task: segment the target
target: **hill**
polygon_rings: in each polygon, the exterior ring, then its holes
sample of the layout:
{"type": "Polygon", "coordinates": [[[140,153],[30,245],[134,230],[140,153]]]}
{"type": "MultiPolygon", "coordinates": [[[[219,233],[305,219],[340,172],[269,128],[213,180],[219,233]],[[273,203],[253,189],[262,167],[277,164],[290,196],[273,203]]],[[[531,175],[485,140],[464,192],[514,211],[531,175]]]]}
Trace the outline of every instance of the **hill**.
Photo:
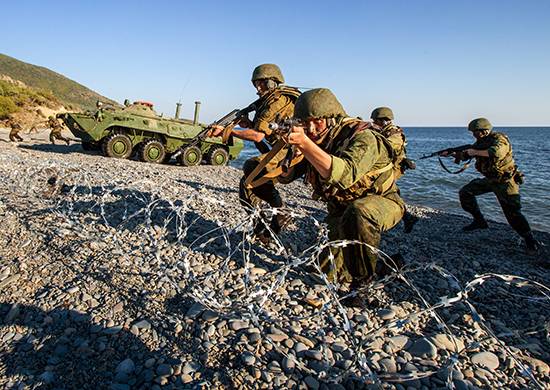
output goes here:
{"type": "MultiPolygon", "coordinates": [[[[80,110],[93,109],[97,100],[116,105],[117,103],[74,81],[45,67],[29,64],[0,53],[0,79],[11,79],[12,81],[19,82],[19,87],[26,87],[33,93],[47,95],[60,103],[66,108],[72,110],[80,110]]],[[[0,97],[5,94],[0,92],[0,97]]]]}

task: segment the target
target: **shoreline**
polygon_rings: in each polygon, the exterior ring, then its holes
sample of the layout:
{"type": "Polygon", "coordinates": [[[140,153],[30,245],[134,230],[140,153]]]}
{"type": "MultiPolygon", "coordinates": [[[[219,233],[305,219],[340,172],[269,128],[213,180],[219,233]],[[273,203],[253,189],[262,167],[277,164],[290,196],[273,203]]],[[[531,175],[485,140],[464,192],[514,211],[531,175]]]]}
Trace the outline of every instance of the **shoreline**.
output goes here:
{"type": "MultiPolygon", "coordinates": [[[[128,389],[132,388],[208,386],[220,388],[287,387],[302,385],[310,388],[362,386],[371,379],[398,388],[444,387],[450,379],[459,388],[522,388],[550,384],[550,344],[544,329],[550,318],[549,301],[540,295],[550,284],[550,273],[542,258],[528,258],[518,244],[518,237],[506,223],[490,222],[490,229],[472,235],[458,231],[468,218],[424,207],[410,206],[410,211],[421,218],[411,234],[403,234],[401,224],[383,235],[381,249],[390,255],[400,251],[407,261],[405,269],[369,289],[372,306],[363,311],[342,307],[320,275],[313,275],[303,269],[318,244],[322,244],[315,220],[323,220],[325,206],[308,198],[311,192],[301,182],[280,187],[289,209],[297,213],[291,226],[281,234],[280,246],[265,247],[247,239],[251,221],[239,206],[237,189],[240,171],[230,167],[193,167],[163,166],[107,158],[80,150],[80,145],[49,145],[44,140],[18,144],[0,143],[0,213],[3,219],[0,240],[0,388],[23,383],[66,387],[128,389]],[[461,298],[444,307],[436,306],[444,298],[461,298]],[[523,365],[532,369],[532,377],[521,375],[523,365]],[[497,275],[515,275],[508,282],[497,275]],[[459,295],[470,287],[468,297],[459,295]],[[471,307],[482,317],[478,321],[471,307]]],[[[549,248],[550,233],[536,231],[535,236],[549,248]]]]}

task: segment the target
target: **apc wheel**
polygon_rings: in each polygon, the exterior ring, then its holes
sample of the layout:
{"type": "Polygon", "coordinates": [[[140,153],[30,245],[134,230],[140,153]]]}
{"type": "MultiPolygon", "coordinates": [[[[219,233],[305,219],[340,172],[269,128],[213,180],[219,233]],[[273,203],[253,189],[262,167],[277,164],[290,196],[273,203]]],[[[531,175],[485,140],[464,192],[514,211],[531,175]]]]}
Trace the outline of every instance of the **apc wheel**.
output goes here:
{"type": "Polygon", "coordinates": [[[119,134],[115,133],[108,136],[103,142],[103,149],[104,155],[110,157],[128,159],[132,154],[132,143],[130,139],[127,135],[123,134],[119,134]]]}
{"type": "Polygon", "coordinates": [[[202,160],[202,153],[199,147],[195,146],[188,146],[183,149],[182,153],[178,157],[178,159],[181,164],[185,166],[195,166],[200,164],[202,160]]]}
{"type": "Polygon", "coordinates": [[[209,164],[216,166],[222,166],[227,165],[227,164],[229,160],[229,154],[227,150],[225,148],[221,147],[211,147],[208,152],[207,156],[207,160],[209,164]]]}
{"type": "Polygon", "coordinates": [[[140,148],[138,152],[139,159],[144,162],[157,163],[161,163],[165,160],[166,153],[164,145],[159,141],[154,139],[150,139],[152,140],[145,141],[140,148]]]}

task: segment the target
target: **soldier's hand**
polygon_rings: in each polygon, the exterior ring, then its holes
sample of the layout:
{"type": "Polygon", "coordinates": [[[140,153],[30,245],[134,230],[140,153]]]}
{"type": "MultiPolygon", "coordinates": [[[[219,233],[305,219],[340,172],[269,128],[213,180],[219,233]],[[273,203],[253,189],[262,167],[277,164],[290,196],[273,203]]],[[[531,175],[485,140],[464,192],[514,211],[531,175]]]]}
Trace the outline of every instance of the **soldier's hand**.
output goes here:
{"type": "Polygon", "coordinates": [[[248,129],[253,127],[252,124],[252,122],[247,118],[243,118],[238,122],[238,126],[242,128],[248,129]]]}
{"type": "Polygon", "coordinates": [[[476,149],[475,149],[470,148],[463,151],[465,157],[473,157],[477,155],[478,154],[476,149]]]}
{"type": "Polygon", "coordinates": [[[289,144],[297,146],[298,148],[302,148],[308,140],[309,139],[306,134],[305,131],[304,127],[300,126],[293,126],[291,130],[291,131],[286,138],[286,139],[289,144]]]}
{"type": "Polygon", "coordinates": [[[443,157],[454,156],[455,154],[454,152],[444,151],[439,155],[443,157]]]}
{"type": "Polygon", "coordinates": [[[208,137],[216,137],[222,134],[224,130],[224,127],[219,125],[212,125],[208,133],[208,137]]]}

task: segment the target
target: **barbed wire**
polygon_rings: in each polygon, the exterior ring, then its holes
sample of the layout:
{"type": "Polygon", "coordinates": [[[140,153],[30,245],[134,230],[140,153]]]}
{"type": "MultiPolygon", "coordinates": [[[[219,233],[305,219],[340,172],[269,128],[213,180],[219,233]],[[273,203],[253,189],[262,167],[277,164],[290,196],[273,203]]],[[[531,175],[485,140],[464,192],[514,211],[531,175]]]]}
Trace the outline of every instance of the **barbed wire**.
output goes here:
{"type": "MultiPolygon", "coordinates": [[[[328,382],[340,383],[347,378],[354,378],[369,384],[400,383],[430,377],[442,370],[447,370],[446,387],[455,389],[452,372],[456,366],[466,366],[470,352],[480,349],[489,342],[496,342],[519,369],[519,374],[529,380],[532,386],[543,389],[548,387],[547,377],[539,377],[522,359],[522,353],[508,345],[503,338],[527,332],[538,333],[546,331],[547,324],[497,335],[480,312],[477,302],[472,298],[481,287],[491,281],[530,292],[526,294],[507,293],[510,298],[535,301],[547,309],[550,303],[550,289],[541,283],[518,276],[484,272],[462,285],[459,278],[435,262],[420,264],[415,262],[399,269],[386,253],[365,243],[351,240],[329,241],[327,227],[301,208],[257,209],[247,215],[241,212],[239,220],[230,224],[222,215],[213,221],[213,227],[205,231],[198,229],[203,211],[235,210],[235,205],[207,191],[199,191],[184,197],[168,184],[160,186],[157,181],[145,179],[134,182],[124,178],[106,183],[97,178],[95,172],[81,170],[79,166],[71,163],[49,162],[31,166],[12,158],[11,164],[23,168],[3,172],[0,191],[4,198],[31,199],[34,205],[55,215],[62,223],[54,228],[57,235],[76,237],[82,241],[96,241],[109,236],[114,244],[120,246],[130,228],[143,237],[140,249],[143,255],[156,259],[157,274],[177,292],[227,320],[239,319],[249,321],[260,331],[262,342],[266,342],[282,356],[294,363],[299,370],[328,382]],[[451,354],[439,364],[423,371],[404,373],[384,373],[370,359],[372,341],[387,334],[412,333],[408,326],[418,325],[421,319],[435,321],[435,327],[446,335],[453,345],[451,354]],[[352,364],[342,370],[325,363],[325,370],[317,371],[309,367],[294,355],[282,349],[271,332],[272,327],[305,320],[319,325],[306,335],[309,340],[316,339],[319,346],[325,333],[324,323],[338,329],[352,351],[352,364]],[[359,291],[342,294],[343,286],[328,279],[319,266],[320,257],[326,252],[334,266],[334,258],[331,249],[360,244],[374,252],[392,272],[359,291]],[[391,285],[406,290],[417,308],[367,330],[359,329],[350,319],[343,300],[355,294],[374,296],[391,285]],[[300,248],[271,232],[274,238],[267,248],[254,240],[254,228],[259,219],[272,217],[279,213],[284,213],[316,233],[300,248]],[[308,277],[316,280],[319,299],[302,315],[289,315],[274,309],[271,303],[279,300],[289,301],[279,293],[293,279],[308,277]],[[460,304],[466,307],[475,327],[480,329],[482,336],[467,344],[460,341],[456,325],[448,325],[438,311],[460,304]],[[414,275],[427,272],[446,280],[452,291],[433,302],[415,281],[414,275]],[[204,271],[192,265],[193,253],[202,252],[216,244],[215,257],[219,258],[214,265],[204,271]],[[81,228],[84,216],[93,222],[107,227],[92,234],[81,228]],[[159,249],[169,247],[175,255],[169,258],[159,249]],[[260,260],[266,268],[257,268],[260,260]]],[[[107,246],[96,253],[96,259],[108,255],[115,248],[107,246]]],[[[326,349],[321,348],[323,362],[330,362],[326,349]]],[[[373,309],[366,308],[365,312],[374,317],[373,309]]],[[[280,329],[286,333],[293,333],[293,329],[280,329]]],[[[260,362],[267,368],[268,358],[260,362]]],[[[460,332],[468,333],[464,325],[460,332]]],[[[21,249],[30,244],[23,243],[21,249]]]]}

